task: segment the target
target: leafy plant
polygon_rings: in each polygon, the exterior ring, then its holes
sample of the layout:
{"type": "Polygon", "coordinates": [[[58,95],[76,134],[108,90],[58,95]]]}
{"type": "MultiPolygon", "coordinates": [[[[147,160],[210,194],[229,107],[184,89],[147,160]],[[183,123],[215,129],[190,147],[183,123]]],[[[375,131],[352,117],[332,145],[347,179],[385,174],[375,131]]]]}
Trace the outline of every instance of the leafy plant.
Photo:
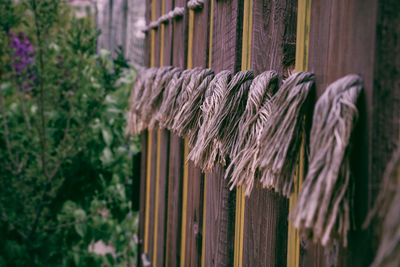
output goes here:
{"type": "Polygon", "coordinates": [[[139,151],[139,139],[130,140],[125,134],[125,118],[128,95],[136,72],[128,67],[120,50],[116,59],[112,59],[109,52],[103,50],[97,53],[96,42],[98,34],[92,18],[75,18],[70,9],[59,0],[24,0],[20,1],[2,0],[0,4],[0,228],[2,241],[0,245],[0,266],[114,266],[118,264],[128,265],[133,262],[135,255],[133,236],[136,226],[136,216],[131,210],[130,194],[132,185],[131,168],[131,155],[139,151]],[[94,244],[100,241],[115,251],[106,255],[98,255],[92,251],[94,244]]]}

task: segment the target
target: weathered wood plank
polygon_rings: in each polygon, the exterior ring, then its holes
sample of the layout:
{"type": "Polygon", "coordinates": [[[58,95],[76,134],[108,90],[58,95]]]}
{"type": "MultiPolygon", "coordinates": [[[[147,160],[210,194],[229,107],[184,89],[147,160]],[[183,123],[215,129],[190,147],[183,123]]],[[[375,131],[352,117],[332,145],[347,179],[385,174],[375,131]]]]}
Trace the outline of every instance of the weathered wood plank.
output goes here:
{"type": "MultiPolygon", "coordinates": [[[[362,76],[364,83],[364,91],[359,102],[360,116],[354,139],[355,152],[352,156],[356,187],[354,205],[356,229],[350,232],[348,249],[339,248],[338,256],[331,259],[327,258],[321,261],[331,266],[332,262],[337,266],[367,266],[371,261],[374,254],[374,244],[372,236],[372,228],[365,230],[360,229],[366,214],[372,204],[385,167],[398,139],[399,103],[399,86],[398,75],[393,75],[399,68],[398,46],[394,41],[399,35],[399,4],[394,1],[376,1],[372,0],[364,1],[357,0],[347,1],[326,1],[312,0],[309,69],[316,73],[318,94],[322,94],[328,84],[349,73],[357,73],[362,76]]],[[[304,254],[314,258],[317,253],[304,254]]],[[[304,258],[310,263],[316,260],[304,258]]]]}
{"type": "Polygon", "coordinates": [[[268,70],[277,70],[281,78],[284,74],[285,68],[294,67],[295,57],[296,30],[297,20],[297,0],[274,1],[266,0],[253,0],[253,23],[251,49],[251,56],[250,69],[254,70],[256,74],[268,70]]]}
{"type": "MultiPolygon", "coordinates": [[[[139,255],[142,255],[143,251],[143,245],[145,226],[145,212],[146,190],[146,182],[147,150],[147,130],[141,134],[141,141],[142,147],[141,158],[140,169],[141,167],[140,176],[140,200],[139,207],[140,205],[139,214],[139,227],[138,238],[139,240],[137,248],[138,254],[139,255]]],[[[141,263],[140,256],[137,259],[137,265],[142,267],[141,263]]]]}
{"type": "MultiPolygon", "coordinates": [[[[185,266],[201,266],[202,244],[203,215],[204,187],[204,176],[200,169],[194,166],[193,162],[189,162],[188,171],[189,171],[188,178],[187,210],[186,231],[186,247],[185,266]]],[[[191,58],[192,67],[207,67],[208,43],[208,24],[209,2],[205,1],[202,9],[194,11],[192,15],[193,17],[192,47],[192,51],[187,52],[192,54],[187,56],[191,58]]]]}
{"type": "Polygon", "coordinates": [[[235,191],[230,191],[226,180],[223,179],[225,172],[221,166],[217,166],[212,173],[207,174],[207,190],[206,188],[207,199],[206,203],[207,207],[206,219],[205,258],[205,266],[233,266],[234,234],[235,208],[235,191]]]}
{"type": "Polygon", "coordinates": [[[148,230],[147,249],[148,247],[147,254],[148,258],[150,261],[153,259],[154,243],[154,236],[155,214],[155,204],[156,206],[155,198],[156,184],[156,180],[157,146],[157,131],[149,131],[149,136],[152,140],[152,144],[150,154],[150,185],[149,196],[149,200],[148,230]]]}
{"type": "Polygon", "coordinates": [[[212,67],[217,73],[223,70],[229,70],[233,72],[236,72],[240,70],[241,45],[242,13],[242,1],[237,0],[229,1],[219,1],[213,0],[214,2],[213,22],[212,53],[212,67]]]}
{"type": "MultiPolygon", "coordinates": [[[[288,211],[288,200],[270,190],[263,189],[258,182],[255,186],[250,196],[245,199],[244,229],[242,262],[243,266],[286,266],[287,241],[288,221],[287,223],[288,211]]],[[[254,0],[252,12],[252,28],[251,53],[250,68],[257,74],[267,70],[277,70],[280,77],[287,76],[285,72],[287,68],[294,68],[295,47],[296,33],[296,21],[297,1],[291,0],[279,1],[254,0]]],[[[246,65],[241,67],[246,70],[246,65]]]]}
{"type": "MultiPolygon", "coordinates": [[[[182,200],[183,172],[183,140],[171,132],[170,137],[169,166],[168,191],[168,208],[167,223],[165,265],[168,266],[179,266],[180,260],[181,225],[182,200]]],[[[173,20],[171,25],[172,31],[172,65],[178,67],[185,68],[186,64],[186,37],[185,26],[187,22],[187,15],[177,20],[173,20]]],[[[185,0],[175,0],[175,7],[185,7],[185,0]]]]}
{"type": "MultiPolygon", "coordinates": [[[[169,159],[170,134],[169,131],[163,129],[159,131],[159,153],[158,157],[159,185],[158,194],[157,237],[157,249],[156,247],[157,254],[155,260],[153,260],[155,266],[165,266],[166,241],[168,206],[168,193],[169,159]]],[[[166,30],[172,34],[172,26],[167,24],[162,26],[164,28],[159,30],[165,32],[161,35],[160,50],[163,49],[162,53],[160,53],[160,66],[167,66],[171,65],[172,55],[171,51],[172,35],[165,35],[166,30]]],[[[165,7],[165,12],[172,10],[172,0],[163,0],[165,7]]]]}
{"type": "MultiPolygon", "coordinates": [[[[229,191],[228,181],[224,179],[225,169],[218,165],[210,174],[207,174],[206,203],[206,218],[205,257],[204,266],[233,266],[234,250],[235,206],[235,191],[229,191]]],[[[211,62],[212,67],[217,73],[223,70],[229,70],[233,72],[240,70],[241,38],[242,17],[241,15],[243,2],[237,0],[229,1],[219,1],[213,0],[213,24],[211,62]]]]}

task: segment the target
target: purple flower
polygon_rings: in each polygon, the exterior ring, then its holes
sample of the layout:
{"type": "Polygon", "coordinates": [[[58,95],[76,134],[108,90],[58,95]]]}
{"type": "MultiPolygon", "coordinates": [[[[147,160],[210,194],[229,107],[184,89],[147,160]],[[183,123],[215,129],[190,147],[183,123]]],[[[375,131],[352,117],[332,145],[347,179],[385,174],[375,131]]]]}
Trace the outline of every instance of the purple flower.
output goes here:
{"type": "Polygon", "coordinates": [[[11,41],[12,39],[10,46],[13,50],[14,52],[12,56],[12,60],[13,66],[15,70],[18,74],[22,74],[25,69],[34,61],[34,51],[32,46],[29,40],[25,34],[21,33],[18,34],[18,36],[14,33],[11,30],[9,34],[11,41]]]}

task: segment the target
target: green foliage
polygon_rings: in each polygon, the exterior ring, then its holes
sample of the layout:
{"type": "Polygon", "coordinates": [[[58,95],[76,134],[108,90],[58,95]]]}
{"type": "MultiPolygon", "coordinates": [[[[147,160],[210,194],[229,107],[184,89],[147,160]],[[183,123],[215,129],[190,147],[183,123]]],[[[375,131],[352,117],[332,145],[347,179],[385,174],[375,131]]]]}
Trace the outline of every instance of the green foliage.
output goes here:
{"type": "Polygon", "coordinates": [[[114,60],[108,51],[96,51],[97,32],[91,18],[75,18],[68,7],[59,0],[25,0],[21,1],[1,0],[0,5],[0,234],[0,266],[125,266],[133,264],[136,252],[133,237],[137,227],[136,215],[131,209],[131,157],[140,150],[138,139],[129,139],[125,132],[126,111],[130,88],[135,76],[135,71],[129,68],[120,50],[114,60]],[[88,249],[100,241],[112,248],[115,252],[100,256],[88,249]]]}

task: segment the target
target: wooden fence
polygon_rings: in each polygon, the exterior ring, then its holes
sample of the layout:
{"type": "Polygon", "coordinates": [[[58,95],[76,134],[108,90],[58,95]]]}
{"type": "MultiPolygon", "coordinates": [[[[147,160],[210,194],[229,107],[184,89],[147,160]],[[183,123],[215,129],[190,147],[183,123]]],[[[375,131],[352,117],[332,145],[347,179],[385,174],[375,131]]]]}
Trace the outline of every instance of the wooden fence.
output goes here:
{"type": "MultiPolygon", "coordinates": [[[[145,65],[151,67],[172,65],[187,69],[199,66],[212,68],[216,73],[226,69],[232,72],[250,69],[257,74],[270,69],[277,70],[282,79],[294,70],[308,70],[316,74],[317,97],[321,95],[328,84],[349,73],[358,73],[363,77],[364,89],[360,109],[361,116],[356,139],[358,149],[352,162],[356,171],[355,221],[357,228],[350,231],[348,248],[344,248],[339,244],[328,249],[301,238],[297,232],[288,222],[288,214],[296,199],[296,191],[290,200],[256,184],[250,197],[245,197],[241,189],[229,191],[223,167],[216,167],[212,172],[204,174],[190,162],[186,163],[189,148],[186,141],[165,130],[144,131],[142,135],[142,148],[140,190],[139,264],[145,266],[366,266],[373,260],[377,244],[373,228],[362,229],[361,225],[374,200],[383,172],[399,136],[400,74],[400,2],[393,0],[383,1],[369,0],[205,0],[202,8],[191,10],[187,9],[185,0],[146,0],[146,23],[150,23],[175,7],[186,7],[183,18],[173,20],[147,32],[145,65]]],[[[301,185],[304,155],[300,159],[295,192],[301,185]]]]}

